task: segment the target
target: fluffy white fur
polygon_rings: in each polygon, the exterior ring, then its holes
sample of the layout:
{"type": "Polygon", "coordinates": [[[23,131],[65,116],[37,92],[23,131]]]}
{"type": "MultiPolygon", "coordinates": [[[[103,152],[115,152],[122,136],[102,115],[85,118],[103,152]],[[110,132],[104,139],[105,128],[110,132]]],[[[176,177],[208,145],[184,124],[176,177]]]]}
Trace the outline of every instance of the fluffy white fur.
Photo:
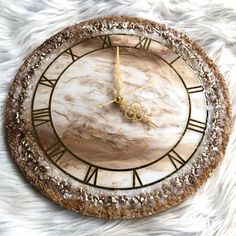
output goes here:
{"type": "Polygon", "coordinates": [[[200,44],[214,60],[222,72],[229,87],[233,108],[234,121],[236,112],[236,27],[236,13],[233,1],[218,1],[204,0],[192,1],[170,0],[163,1],[153,0],[116,0],[112,1],[104,0],[40,0],[36,1],[30,0],[0,0],[0,123],[1,127],[0,142],[0,235],[8,236],[23,235],[71,235],[113,235],[127,235],[131,236],[148,235],[179,235],[183,236],[194,235],[206,235],[232,236],[236,235],[236,145],[235,126],[230,140],[225,158],[221,165],[204,186],[192,197],[176,207],[161,214],[146,218],[136,220],[112,221],[90,218],[66,210],[54,204],[43,197],[24,180],[10,156],[5,142],[4,129],[4,109],[8,90],[16,72],[25,57],[50,36],[67,26],[71,25],[82,20],[98,16],[113,15],[128,15],[144,17],[167,24],[186,33],[200,44]]]}

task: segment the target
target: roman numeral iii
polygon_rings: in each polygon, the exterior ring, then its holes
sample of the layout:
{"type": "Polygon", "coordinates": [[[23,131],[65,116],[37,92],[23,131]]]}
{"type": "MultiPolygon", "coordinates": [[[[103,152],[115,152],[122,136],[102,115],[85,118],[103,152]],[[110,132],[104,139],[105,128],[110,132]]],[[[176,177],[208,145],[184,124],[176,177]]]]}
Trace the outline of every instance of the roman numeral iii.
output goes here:
{"type": "Polygon", "coordinates": [[[139,42],[135,47],[135,48],[139,48],[143,50],[148,50],[151,43],[151,39],[150,39],[143,37],[139,37],[139,42]]]}
{"type": "Polygon", "coordinates": [[[39,109],[33,110],[33,119],[35,127],[41,125],[50,121],[49,110],[49,108],[42,108],[44,109],[39,109]]]}
{"type": "Polygon", "coordinates": [[[194,119],[190,119],[188,125],[187,129],[188,128],[190,130],[192,130],[200,133],[204,133],[206,128],[206,123],[199,121],[198,121],[194,119]]]}

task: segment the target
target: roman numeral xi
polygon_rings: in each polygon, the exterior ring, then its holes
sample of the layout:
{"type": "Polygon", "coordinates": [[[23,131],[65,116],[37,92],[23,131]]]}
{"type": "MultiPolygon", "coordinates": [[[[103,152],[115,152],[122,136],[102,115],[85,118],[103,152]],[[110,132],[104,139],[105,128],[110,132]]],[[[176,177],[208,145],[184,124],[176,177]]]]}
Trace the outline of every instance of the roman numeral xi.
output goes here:
{"type": "Polygon", "coordinates": [[[151,43],[151,39],[150,39],[143,37],[139,37],[139,42],[135,47],[135,48],[139,48],[143,50],[148,50],[151,43]]]}

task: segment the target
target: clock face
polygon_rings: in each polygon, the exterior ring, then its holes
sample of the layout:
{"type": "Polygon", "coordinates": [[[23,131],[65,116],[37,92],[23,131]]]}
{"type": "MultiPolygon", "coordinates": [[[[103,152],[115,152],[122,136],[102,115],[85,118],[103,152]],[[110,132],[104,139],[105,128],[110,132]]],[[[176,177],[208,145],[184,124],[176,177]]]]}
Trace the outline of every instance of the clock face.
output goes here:
{"type": "Polygon", "coordinates": [[[47,41],[28,58],[18,73],[9,94],[7,109],[7,129],[10,148],[17,163],[27,179],[45,195],[55,202],[72,210],[94,216],[110,218],[125,218],[147,216],[164,210],[180,202],[195,191],[207,177],[222,157],[228,140],[231,124],[231,111],[226,87],[223,79],[212,62],[197,45],[193,43],[184,35],[152,22],[128,17],[108,17],[85,22],[64,30],[47,41]]]}
{"type": "Polygon", "coordinates": [[[157,41],[135,35],[121,34],[110,34],[91,38],[67,48],[54,59],[42,74],[35,88],[32,105],[32,121],[39,143],[48,159],[54,163],[58,168],[78,181],[99,188],[114,189],[128,189],[139,188],[154,184],[170,176],[185,165],[194,154],[200,145],[205,132],[207,121],[207,106],[203,88],[200,81],[186,62],[179,55],[157,41]],[[124,84],[120,91],[121,96],[126,100],[131,113],[136,104],[148,114],[154,124],[130,119],[125,116],[126,107],[122,104],[112,103],[100,108],[98,104],[105,104],[116,97],[116,91],[114,87],[116,79],[115,69],[117,50],[119,50],[121,76],[124,84]]]}

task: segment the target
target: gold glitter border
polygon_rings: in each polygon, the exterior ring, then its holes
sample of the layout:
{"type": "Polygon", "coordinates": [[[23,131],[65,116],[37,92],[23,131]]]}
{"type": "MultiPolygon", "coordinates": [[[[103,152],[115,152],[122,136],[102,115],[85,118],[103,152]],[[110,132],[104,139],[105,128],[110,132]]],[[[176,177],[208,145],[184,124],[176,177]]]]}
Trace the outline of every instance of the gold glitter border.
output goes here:
{"type": "Polygon", "coordinates": [[[113,16],[111,17],[104,17],[86,21],[67,28],[61,31],[46,41],[31,54],[25,61],[19,70],[9,92],[6,109],[6,119],[5,123],[6,127],[7,139],[11,153],[13,157],[26,179],[44,195],[56,203],[68,209],[92,216],[113,219],[119,219],[148,216],[165,210],[181,202],[192,194],[201,186],[223,158],[231,130],[232,122],[232,112],[227,88],[224,79],[216,66],[200,46],[190,40],[186,35],[164,25],[151,21],[135,17],[121,16],[113,16]],[[60,48],[63,44],[71,44],[93,36],[113,30],[132,30],[137,33],[144,34],[151,37],[159,37],[164,39],[164,44],[170,47],[177,52],[191,65],[193,65],[190,54],[194,55],[198,70],[207,95],[207,100],[213,110],[210,113],[211,121],[210,127],[207,131],[208,138],[205,141],[202,151],[185,171],[180,171],[166,180],[154,186],[147,191],[133,192],[128,195],[129,191],[116,191],[95,190],[91,187],[82,186],[76,186],[72,179],[55,170],[53,165],[44,157],[36,142],[31,125],[24,118],[24,103],[27,98],[27,89],[28,89],[35,71],[41,66],[46,57],[60,48]],[[203,67],[198,61],[204,64],[203,67]]]}

